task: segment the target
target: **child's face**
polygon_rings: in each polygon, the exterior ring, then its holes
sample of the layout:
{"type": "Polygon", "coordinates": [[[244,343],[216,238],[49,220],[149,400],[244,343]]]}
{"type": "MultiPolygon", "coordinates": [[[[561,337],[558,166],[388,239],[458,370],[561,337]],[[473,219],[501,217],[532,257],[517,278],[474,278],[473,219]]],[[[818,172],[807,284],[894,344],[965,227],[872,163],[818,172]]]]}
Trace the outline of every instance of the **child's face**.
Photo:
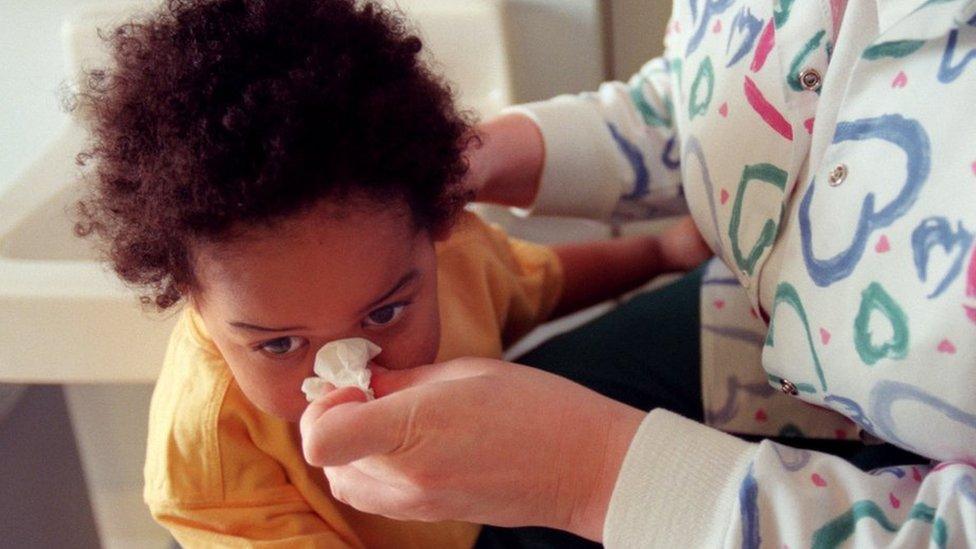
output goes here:
{"type": "Polygon", "coordinates": [[[303,379],[313,375],[314,355],[322,345],[337,339],[363,336],[384,349],[374,362],[388,369],[403,369],[433,362],[438,350],[440,330],[437,295],[436,259],[431,234],[415,228],[403,208],[355,207],[340,217],[323,205],[272,228],[260,228],[226,244],[203,244],[194,249],[197,288],[191,299],[246,397],[264,412],[296,422],[307,404],[300,387],[303,379]]]}

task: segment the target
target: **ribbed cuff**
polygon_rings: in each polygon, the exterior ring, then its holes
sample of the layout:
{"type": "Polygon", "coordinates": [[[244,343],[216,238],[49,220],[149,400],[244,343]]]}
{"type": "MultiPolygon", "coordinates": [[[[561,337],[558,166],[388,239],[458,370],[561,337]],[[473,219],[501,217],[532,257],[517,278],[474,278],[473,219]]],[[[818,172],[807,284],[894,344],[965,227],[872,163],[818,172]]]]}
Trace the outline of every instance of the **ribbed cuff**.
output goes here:
{"type": "Polygon", "coordinates": [[[576,96],[566,95],[546,101],[516,106],[504,110],[525,115],[534,121],[542,133],[545,149],[545,160],[538,193],[534,204],[528,208],[511,208],[516,215],[543,215],[579,217],[601,220],[608,220],[622,194],[612,148],[612,138],[605,122],[587,101],[576,96]]]}
{"type": "Polygon", "coordinates": [[[628,450],[611,499],[604,527],[604,542],[607,547],[714,547],[722,545],[736,502],[739,486],[755,453],[756,446],[665,410],[655,410],[645,418],[628,450]]]}

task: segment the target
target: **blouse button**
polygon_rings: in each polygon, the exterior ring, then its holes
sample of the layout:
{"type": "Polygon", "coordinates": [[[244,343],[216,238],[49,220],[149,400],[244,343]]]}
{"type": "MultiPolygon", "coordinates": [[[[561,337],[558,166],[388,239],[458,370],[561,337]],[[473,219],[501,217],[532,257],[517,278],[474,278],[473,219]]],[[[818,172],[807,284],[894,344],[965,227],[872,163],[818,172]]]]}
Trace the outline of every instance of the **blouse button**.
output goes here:
{"type": "Polygon", "coordinates": [[[845,181],[848,174],[848,169],[846,165],[842,164],[837,164],[831,171],[828,178],[829,185],[835,187],[841,185],[845,181]]]}
{"type": "Polygon", "coordinates": [[[799,392],[797,386],[792,382],[784,378],[785,379],[781,379],[781,386],[780,388],[783,393],[792,396],[796,396],[799,392]]]}
{"type": "Polygon", "coordinates": [[[815,91],[819,89],[822,83],[822,77],[819,71],[813,68],[809,68],[802,71],[799,76],[800,85],[807,91],[815,91]]]}

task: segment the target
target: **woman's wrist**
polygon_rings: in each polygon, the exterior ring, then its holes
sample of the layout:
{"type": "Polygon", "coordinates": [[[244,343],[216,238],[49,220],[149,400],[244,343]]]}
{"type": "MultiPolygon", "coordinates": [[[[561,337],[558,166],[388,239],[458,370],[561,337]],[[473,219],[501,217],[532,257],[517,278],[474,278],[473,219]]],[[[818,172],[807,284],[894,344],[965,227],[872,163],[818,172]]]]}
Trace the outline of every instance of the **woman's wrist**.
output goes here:
{"type": "Polygon", "coordinates": [[[529,117],[519,113],[506,113],[480,124],[477,129],[481,143],[469,152],[470,172],[468,179],[476,192],[478,201],[518,207],[529,207],[533,203],[538,191],[544,160],[544,145],[541,131],[529,117]]]}
{"type": "Polygon", "coordinates": [[[643,411],[600,396],[602,411],[592,415],[590,424],[596,429],[589,434],[584,444],[573,449],[573,453],[579,453],[581,449],[586,448],[584,460],[574,461],[572,469],[567,473],[573,477],[566,485],[574,487],[577,492],[572,496],[573,504],[565,522],[555,526],[595,541],[602,541],[604,524],[609,506],[623,462],[632,441],[646,415],[643,411]]]}

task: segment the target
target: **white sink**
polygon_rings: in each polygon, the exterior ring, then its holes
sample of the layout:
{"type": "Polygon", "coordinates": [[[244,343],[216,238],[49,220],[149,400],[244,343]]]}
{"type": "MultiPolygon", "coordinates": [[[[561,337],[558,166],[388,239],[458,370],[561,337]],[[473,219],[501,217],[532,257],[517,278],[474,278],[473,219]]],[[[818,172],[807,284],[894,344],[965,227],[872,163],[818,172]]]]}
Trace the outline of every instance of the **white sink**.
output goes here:
{"type": "MultiPolygon", "coordinates": [[[[174,320],[174,312],[163,316],[143,310],[132,290],[126,288],[106,267],[97,262],[90,243],[74,236],[71,212],[79,194],[79,169],[73,158],[84,146],[86,132],[74,121],[57,136],[29,168],[0,194],[0,382],[47,383],[118,383],[155,381],[174,320]]],[[[457,86],[461,104],[483,115],[493,114],[511,101],[510,77],[499,4],[490,0],[400,0],[397,4],[414,19],[437,60],[437,65],[457,86]]],[[[77,73],[77,67],[97,66],[104,57],[94,30],[148,5],[144,2],[89,9],[65,25],[64,42],[77,73]]]]}

